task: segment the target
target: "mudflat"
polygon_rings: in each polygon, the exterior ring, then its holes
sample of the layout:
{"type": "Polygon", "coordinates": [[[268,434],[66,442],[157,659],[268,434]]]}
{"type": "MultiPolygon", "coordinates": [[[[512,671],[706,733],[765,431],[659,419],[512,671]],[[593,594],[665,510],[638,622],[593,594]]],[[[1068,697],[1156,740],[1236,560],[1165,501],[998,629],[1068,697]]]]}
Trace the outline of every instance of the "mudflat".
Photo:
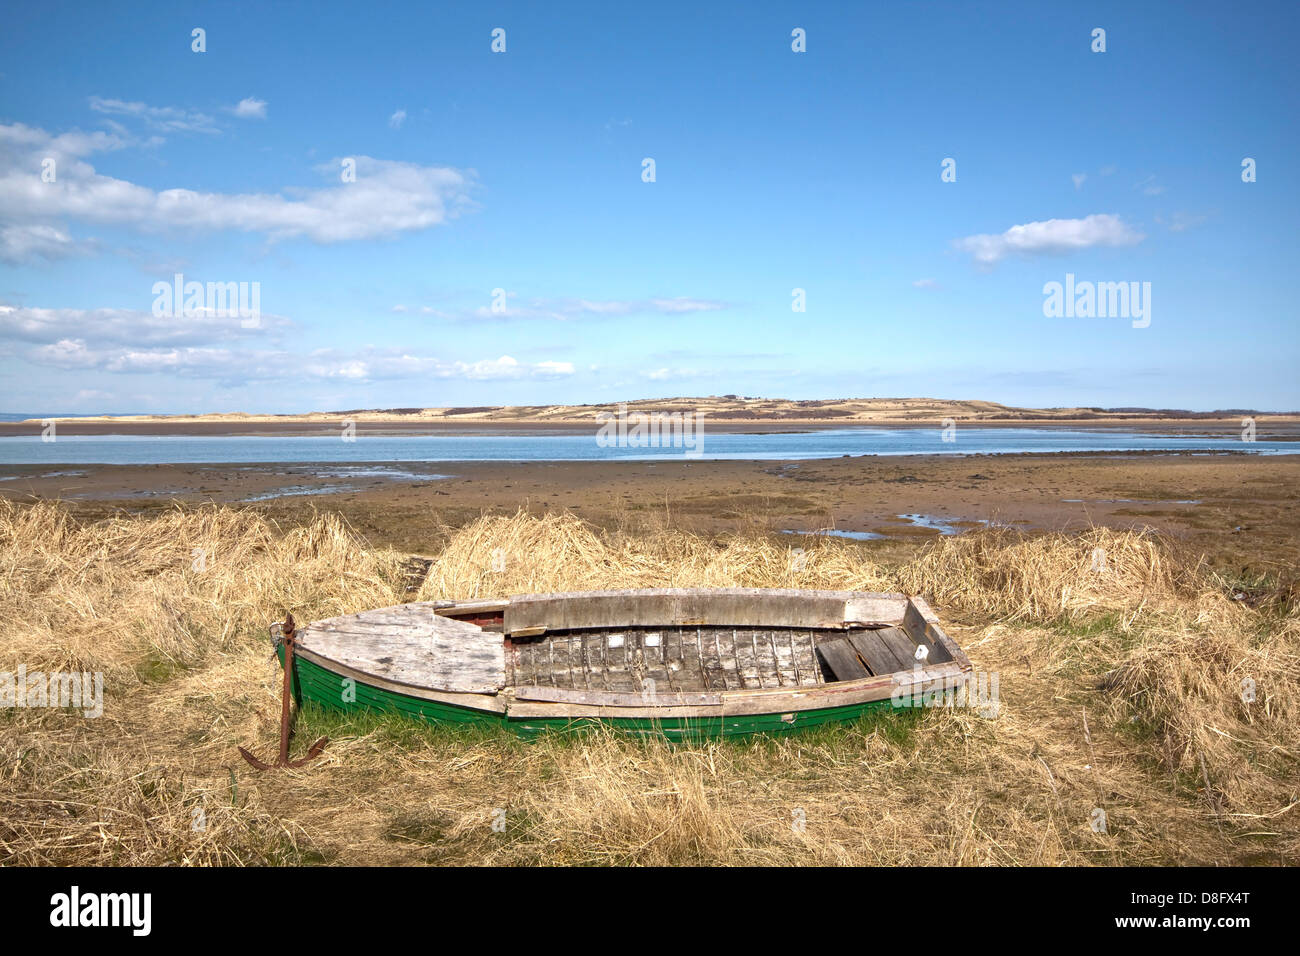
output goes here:
{"type": "Polygon", "coordinates": [[[121,466],[99,465],[9,465],[1,468],[0,495],[19,501],[59,499],[87,518],[119,510],[145,513],[174,505],[212,502],[259,509],[283,522],[296,525],[318,511],[338,511],[373,542],[416,553],[433,550],[451,530],[485,512],[570,510],[600,527],[669,526],[715,534],[737,531],[800,532],[852,532],[866,547],[890,549],[993,524],[1028,530],[1078,530],[1094,524],[1118,528],[1154,528],[1202,550],[1216,563],[1261,569],[1295,564],[1300,555],[1300,521],[1293,504],[1300,496],[1300,455],[1262,456],[1234,453],[1067,453],[954,456],[861,457],[796,461],[484,462],[121,466]]]}

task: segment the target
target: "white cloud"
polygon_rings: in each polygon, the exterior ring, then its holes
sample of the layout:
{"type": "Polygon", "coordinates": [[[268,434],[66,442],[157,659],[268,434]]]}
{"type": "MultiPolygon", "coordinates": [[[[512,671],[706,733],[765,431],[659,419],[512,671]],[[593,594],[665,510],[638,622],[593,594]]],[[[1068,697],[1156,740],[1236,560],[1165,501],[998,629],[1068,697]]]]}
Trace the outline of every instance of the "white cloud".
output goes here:
{"type": "Polygon", "coordinates": [[[154,129],[171,132],[196,132],[214,134],[221,132],[212,117],[197,111],[191,111],[175,107],[154,107],[141,102],[129,102],[116,99],[93,96],[88,100],[91,110],[104,114],[124,116],[141,120],[154,129]]]}
{"type": "Polygon", "coordinates": [[[39,260],[51,261],[88,251],[94,244],[75,241],[65,230],[53,225],[33,224],[0,225],[0,261],[12,263],[27,263],[39,260]]]}
{"type": "Polygon", "coordinates": [[[707,373],[697,369],[685,368],[671,368],[665,367],[641,372],[642,377],[654,381],[683,380],[699,378],[707,373]]]}
{"type": "MultiPolygon", "coordinates": [[[[582,314],[605,315],[626,315],[636,306],[633,302],[611,300],[605,301],[578,299],[558,303],[548,306],[539,301],[532,310],[549,314],[557,318],[570,317],[582,314]]],[[[524,309],[516,309],[513,314],[519,315],[524,313],[524,309]]]]}
{"type": "Polygon", "coordinates": [[[521,376],[521,368],[517,360],[508,355],[502,355],[498,359],[481,361],[469,363],[458,362],[454,364],[455,370],[465,377],[473,379],[495,379],[516,378],[521,376]]]}
{"type": "Polygon", "coordinates": [[[1076,191],[1079,191],[1087,178],[1087,173],[1076,173],[1071,176],[1076,191]]]}
{"type": "Polygon", "coordinates": [[[650,299],[650,305],[657,311],[665,313],[687,313],[722,310],[726,307],[723,303],[711,301],[679,297],[670,299],[650,299]]]}
{"type": "MultiPolygon", "coordinates": [[[[508,303],[503,311],[495,311],[487,305],[451,314],[425,307],[420,311],[450,318],[501,320],[520,319],[548,319],[565,321],[594,316],[615,317],[641,314],[678,315],[725,310],[729,307],[725,302],[684,297],[659,297],[650,299],[598,300],[579,298],[555,299],[534,299],[522,305],[508,303]]],[[[507,300],[516,298],[515,293],[508,293],[507,300]]]]}
{"type": "MultiPolygon", "coordinates": [[[[248,349],[197,345],[115,344],[113,335],[103,336],[101,343],[88,343],[84,336],[69,335],[16,353],[33,364],[72,371],[93,370],[123,374],[168,373],[187,378],[217,380],[234,386],[282,380],[287,368],[303,380],[362,382],[383,380],[440,378],[489,381],[562,378],[575,373],[572,362],[547,361],[525,364],[508,355],[473,362],[453,361],[395,348],[383,349],[367,347],[358,350],[322,349],[306,354],[278,349],[248,349]]],[[[17,311],[12,307],[0,307],[0,320],[17,311]]],[[[166,338],[154,335],[155,343],[166,338]]]]}
{"type": "Polygon", "coordinates": [[[407,117],[407,112],[403,109],[397,109],[389,118],[389,124],[392,129],[400,129],[407,117]]]}
{"type": "Polygon", "coordinates": [[[924,278],[913,281],[912,285],[916,288],[921,289],[933,289],[938,288],[938,281],[932,278],[924,278]]]}
{"type": "Polygon", "coordinates": [[[1119,216],[1111,214],[1094,214],[1081,219],[1055,219],[1012,226],[1002,234],[981,234],[954,240],[953,247],[971,254],[977,264],[990,268],[1010,254],[1026,255],[1059,254],[1100,246],[1128,246],[1142,241],[1145,236],[1123,222],[1119,216]]]}
{"type": "MultiPolygon", "coordinates": [[[[98,346],[131,346],[135,347],[193,345],[269,335],[293,327],[294,323],[285,317],[261,313],[257,329],[246,329],[238,315],[221,316],[204,310],[192,317],[155,316],[149,311],[104,308],[91,310],[0,306],[0,340],[48,344],[74,340],[98,346]]],[[[149,287],[141,287],[141,297],[153,299],[149,287]]]]}
{"type": "Polygon", "coordinates": [[[95,152],[104,152],[123,148],[129,144],[129,138],[120,133],[107,133],[102,131],[84,132],[76,130],[54,136],[39,128],[18,123],[6,126],[0,123],[0,146],[5,147],[17,154],[25,152],[31,158],[50,156],[60,159],[85,156],[95,152]]]}
{"type": "Polygon", "coordinates": [[[230,110],[236,116],[242,118],[252,118],[265,119],[267,114],[267,102],[253,97],[246,97],[230,110]]]}
{"type": "MultiPolygon", "coordinates": [[[[106,134],[66,134],[57,137],[29,126],[0,124],[0,227],[52,226],[61,231],[58,220],[67,219],[153,231],[169,229],[258,232],[275,239],[302,237],[323,243],[384,237],[439,226],[471,206],[472,174],[456,169],[356,156],[357,182],[341,183],[339,160],[316,168],[329,185],[318,188],[295,188],[276,193],[231,194],[176,188],[159,191],[100,174],[81,157],[100,149],[121,148],[122,139],[106,134]],[[59,157],[57,183],[44,183],[39,176],[42,158],[59,157]]],[[[20,236],[13,240],[16,252],[30,254],[20,236]]],[[[46,244],[61,245],[55,235],[47,234],[46,244]]]]}

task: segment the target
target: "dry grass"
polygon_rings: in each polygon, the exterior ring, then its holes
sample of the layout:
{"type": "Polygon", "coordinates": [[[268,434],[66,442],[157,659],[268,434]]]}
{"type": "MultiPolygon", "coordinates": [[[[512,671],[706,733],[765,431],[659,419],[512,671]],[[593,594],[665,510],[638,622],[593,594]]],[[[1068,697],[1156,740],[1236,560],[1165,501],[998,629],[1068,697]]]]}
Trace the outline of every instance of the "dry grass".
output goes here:
{"type": "Polygon", "coordinates": [[[284,533],[255,512],[210,508],[76,525],[59,506],[0,504],[0,670],[98,670],[106,673],[106,716],[92,721],[58,710],[0,710],[0,862],[186,864],[345,862],[708,864],[883,863],[1016,864],[1296,862],[1299,847],[1300,625],[1294,606],[1280,599],[1251,608],[1195,560],[1153,536],[1100,529],[1073,536],[985,532],[937,541],[901,567],[880,566],[859,545],[818,539],[798,558],[770,535],[745,534],[718,541],[670,529],[600,532],[571,515],[486,516],[449,534],[419,596],[423,599],[634,586],[784,586],[907,591],[927,595],[980,669],[999,672],[1002,704],[996,720],[954,710],[898,714],[786,738],[685,746],[599,734],[521,742],[507,735],[432,728],[394,718],[303,713],[301,736],[332,735],[325,757],[300,772],[254,775],[234,755],[236,743],[272,753],[278,719],[276,666],[269,661],[264,625],[288,608],[304,620],[402,600],[402,554],[368,548],[334,515],[284,533]],[[1098,807],[1108,814],[1106,834],[1088,825],[1098,807]],[[1254,680],[1254,702],[1242,698],[1242,678],[1254,680]]]}

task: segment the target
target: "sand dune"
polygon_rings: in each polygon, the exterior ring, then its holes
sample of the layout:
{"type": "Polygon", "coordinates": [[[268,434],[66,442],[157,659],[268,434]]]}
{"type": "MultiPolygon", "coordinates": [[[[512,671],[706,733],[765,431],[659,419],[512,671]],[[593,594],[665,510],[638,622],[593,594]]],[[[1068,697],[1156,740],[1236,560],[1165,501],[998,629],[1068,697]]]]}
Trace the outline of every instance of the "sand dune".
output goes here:
{"type": "Polygon", "coordinates": [[[1126,424],[1163,421],[1232,421],[1249,414],[1273,422],[1300,421],[1296,413],[1254,413],[1244,409],[1197,412],[1170,409],[1024,408],[986,401],[921,398],[891,398],[804,400],[749,398],[729,395],[635,400],[624,403],[528,406],[480,406],[333,410],[300,414],[218,413],[187,415],[71,416],[54,420],[79,423],[226,424],[337,422],[342,415],[359,422],[384,422],[414,424],[496,423],[520,425],[591,424],[601,411],[617,415],[621,407],[629,413],[693,413],[713,422],[835,425],[861,423],[882,424],[933,423],[948,418],[958,422],[995,424],[1088,422],[1126,424]]]}

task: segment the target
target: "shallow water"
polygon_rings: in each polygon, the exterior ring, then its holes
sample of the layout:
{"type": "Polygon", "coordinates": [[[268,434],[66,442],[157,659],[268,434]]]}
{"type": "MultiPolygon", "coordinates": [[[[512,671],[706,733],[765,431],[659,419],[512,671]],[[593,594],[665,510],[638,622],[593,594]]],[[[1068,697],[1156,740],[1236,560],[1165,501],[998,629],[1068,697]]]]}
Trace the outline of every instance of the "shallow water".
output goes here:
{"type": "Polygon", "coordinates": [[[875,532],[865,531],[849,531],[837,529],[825,529],[814,531],[804,531],[786,530],[781,533],[786,534],[808,536],[827,536],[844,538],[854,540],[873,540],[886,539],[887,535],[875,532]]]}
{"type": "Polygon", "coordinates": [[[241,499],[244,502],[258,502],[287,497],[310,495],[319,495],[359,491],[360,487],[356,485],[340,484],[336,485],[295,485],[283,487],[241,499]]]}
{"type": "MultiPolygon", "coordinates": [[[[963,529],[955,526],[960,523],[971,524],[967,519],[953,518],[941,518],[937,516],[918,514],[899,514],[897,517],[908,522],[914,526],[938,531],[942,535],[953,535],[961,533],[963,529]]],[[[984,520],[980,520],[973,523],[980,524],[989,524],[984,520]]]]}
{"type": "Polygon", "coordinates": [[[32,435],[0,437],[0,464],[115,464],[322,462],[355,463],[481,461],[771,460],[810,459],[865,455],[951,454],[956,455],[1027,453],[1167,451],[1194,452],[1234,451],[1268,455],[1300,453],[1300,443],[1276,441],[1242,442],[1238,437],[1188,437],[1124,431],[1041,428],[959,428],[954,441],[944,441],[938,428],[851,428],[766,434],[713,432],[706,427],[693,451],[682,446],[619,447],[598,444],[595,430],[571,434],[370,436],[360,427],[353,441],[343,441],[339,434],[315,436],[217,436],[68,435],[46,442],[35,428],[32,435]]]}

